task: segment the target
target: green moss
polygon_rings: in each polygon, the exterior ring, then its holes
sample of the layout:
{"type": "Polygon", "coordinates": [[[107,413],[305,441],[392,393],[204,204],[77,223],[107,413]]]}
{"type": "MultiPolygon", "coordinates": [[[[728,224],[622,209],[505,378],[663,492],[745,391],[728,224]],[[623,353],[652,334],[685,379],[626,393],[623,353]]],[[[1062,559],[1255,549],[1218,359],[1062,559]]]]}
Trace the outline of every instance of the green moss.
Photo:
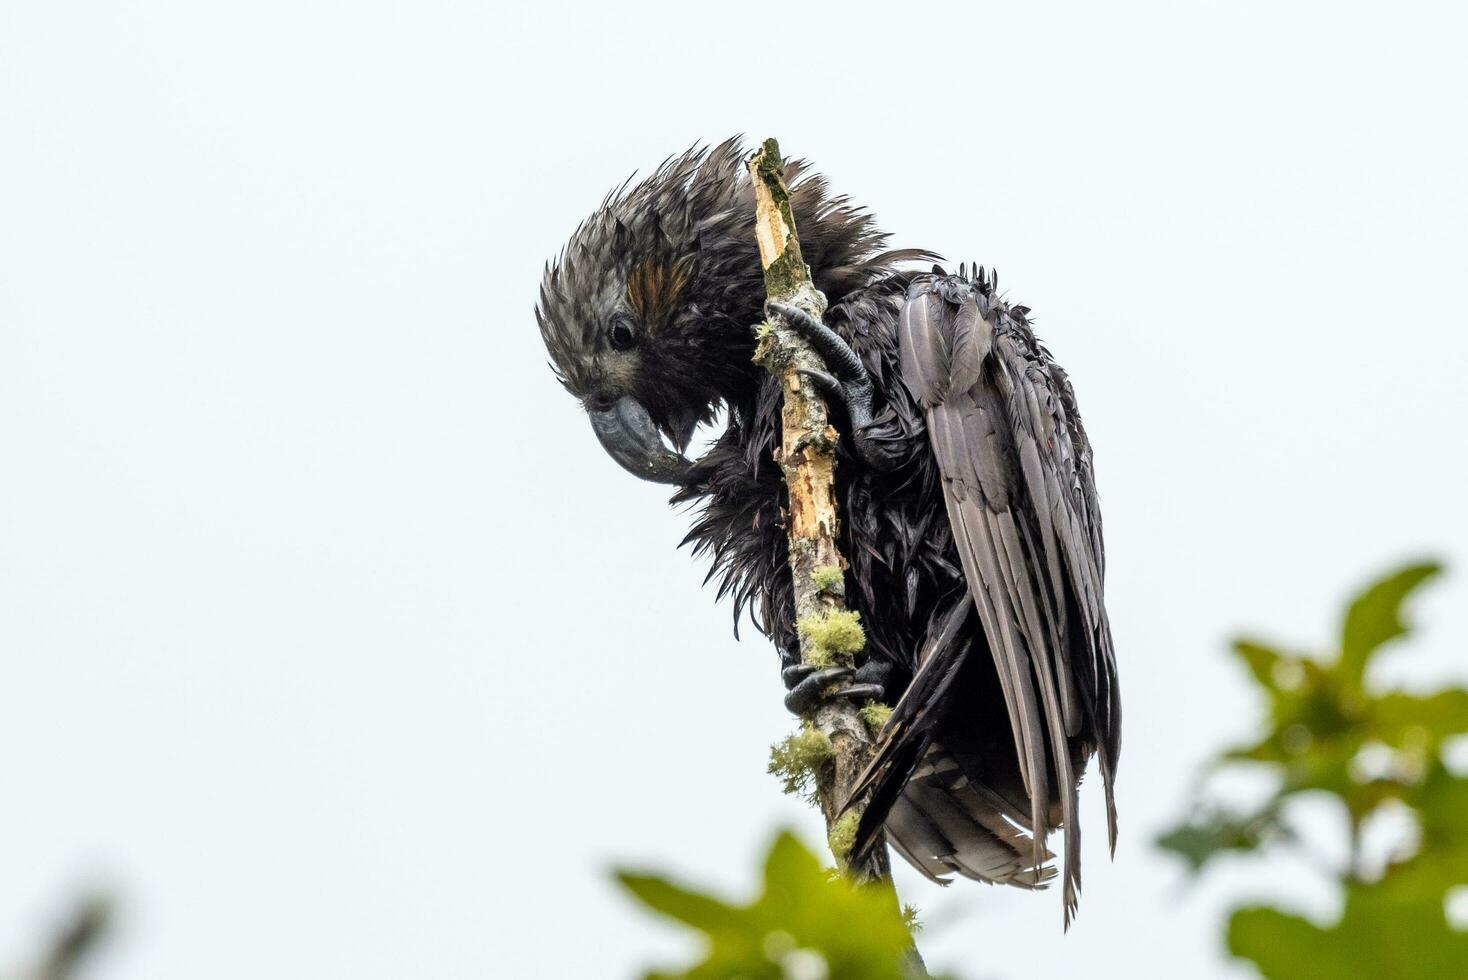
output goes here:
{"type": "Polygon", "coordinates": [[[756,167],[756,178],[768,189],[772,201],[780,213],[788,233],[782,254],[764,271],[767,294],[772,298],[790,299],[802,285],[810,281],[810,274],[801,254],[787,186],[784,179],[784,168],[777,141],[768,138],[762,145],[762,153],[756,167]]]}
{"type": "Polygon", "coordinates": [[[777,140],[772,137],[764,140],[761,145],[764,155],[760,160],[759,169],[759,174],[767,180],[777,178],[783,184],[783,162],[777,140]]]}
{"type": "Polygon", "coordinates": [[[828,844],[833,855],[841,866],[845,866],[855,841],[856,833],[860,818],[856,811],[847,811],[837,821],[828,834],[828,844]]]}
{"type": "Polygon", "coordinates": [[[864,649],[866,639],[856,611],[840,610],[823,612],[800,618],[797,622],[797,631],[808,640],[807,659],[814,664],[819,656],[831,662],[844,655],[850,655],[864,649]]]}
{"type": "Polygon", "coordinates": [[[764,271],[764,275],[767,294],[771,297],[787,300],[795,295],[799,288],[810,280],[809,271],[802,259],[795,237],[792,235],[787,237],[786,249],[764,271]]]}
{"type": "Polygon", "coordinates": [[[758,341],[762,341],[773,335],[774,329],[772,325],[768,323],[761,323],[755,327],[755,336],[758,341]]]}
{"type": "Polygon", "coordinates": [[[785,793],[808,798],[814,794],[821,768],[833,758],[834,750],[828,738],[808,723],[804,723],[799,730],[771,747],[768,772],[781,778],[785,793]]]}
{"type": "Polygon", "coordinates": [[[818,669],[824,669],[837,665],[837,658],[835,654],[827,650],[813,646],[805,652],[804,662],[818,669]]]}
{"type": "Polygon", "coordinates": [[[836,590],[836,588],[844,583],[844,573],[838,565],[822,565],[813,569],[811,577],[813,584],[819,589],[829,592],[836,590]]]}
{"type": "Polygon", "coordinates": [[[892,714],[893,708],[876,701],[869,701],[859,710],[859,714],[874,739],[876,738],[892,714]]]}

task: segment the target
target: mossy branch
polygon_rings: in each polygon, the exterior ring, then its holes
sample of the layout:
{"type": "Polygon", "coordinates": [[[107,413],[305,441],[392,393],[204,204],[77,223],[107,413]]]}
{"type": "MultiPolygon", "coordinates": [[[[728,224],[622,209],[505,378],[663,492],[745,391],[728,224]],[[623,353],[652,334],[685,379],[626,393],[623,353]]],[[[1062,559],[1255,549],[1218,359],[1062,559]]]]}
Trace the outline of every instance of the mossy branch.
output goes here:
{"type": "MultiPolygon", "coordinates": [[[[835,451],[838,435],[830,423],[826,402],[800,370],[825,369],[820,358],[803,339],[777,316],[757,331],[756,360],[780,380],[783,392],[781,449],[777,453],[789,495],[789,549],[802,661],[818,666],[851,665],[866,641],[857,614],[845,607],[844,570],[847,566],[835,540],[839,526],[835,488],[835,451]]],[[[827,301],[814,285],[802,255],[778,144],[769,138],[748,161],[755,196],[756,231],[768,299],[794,306],[820,319],[827,301]]],[[[854,784],[873,755],[874,743],[868,722],[849,698],[823,700],[805,724],[829,746],[830,754],[810,771],[816,800],[824,816],[833,850],[844,843],[844,851],[835,855],[843,865],[861,809],[855,807],[841,815],[854,784]]],[[[789,779],[785,766],[794,760],[797,740],[808,747],[814,741],[803,731],[778,747],[771,764],[789,779]]],[[[849,870],[858,876],[884,877],[889,873],[884,852],[866,867],[849,870]]]]}

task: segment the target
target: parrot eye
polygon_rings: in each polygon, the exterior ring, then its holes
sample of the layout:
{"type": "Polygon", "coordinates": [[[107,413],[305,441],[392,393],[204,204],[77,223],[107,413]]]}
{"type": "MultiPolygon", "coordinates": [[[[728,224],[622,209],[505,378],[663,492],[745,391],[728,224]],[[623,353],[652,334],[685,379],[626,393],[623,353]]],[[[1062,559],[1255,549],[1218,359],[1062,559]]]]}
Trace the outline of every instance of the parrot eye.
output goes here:
{"type": "Polygon", "coordinates": [[[613,349],[619,351],[626,351],[635,346],[637,338],[630,317],[619,315],[611,322],[610,337],[610,344],[613,349]]]}

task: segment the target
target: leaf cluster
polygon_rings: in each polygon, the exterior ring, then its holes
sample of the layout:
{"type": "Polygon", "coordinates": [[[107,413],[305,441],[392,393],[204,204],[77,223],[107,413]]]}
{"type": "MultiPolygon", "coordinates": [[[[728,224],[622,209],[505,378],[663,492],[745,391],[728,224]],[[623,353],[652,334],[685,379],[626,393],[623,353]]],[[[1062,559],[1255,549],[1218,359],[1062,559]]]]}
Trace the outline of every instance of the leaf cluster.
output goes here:
{"type": "Polygon", "coordinates": [[[1468,689],[1448,687],[1425,693],[1379,687],[1369,676],[1385,645],[1407,633],[1401,608],[1412,592],[1441,571],[1435,563],[1405,566],[1375,582],[1350,601],[1342,621],[1339,651],[1325,657],[1294,654],[1255,640],[1238,640],[1232,649],[1261,692],[1266,705],[1264,733],[1256,742],[1224,751],[1212,766],[1264,768],[1275,775],[1275,793],[1255,811],[1240,814],[1207,802],[1196,802],[1194,817],[1159,837],[1158,845],[1182,857],[1195,872],[1223,853],[1305,845],[1284,820],[1287,800],[1302,793],[1322,795],[1337,802],[1346,815],[1351,834],[1349,863],[1335,873],[1345,897],[1342,919],[1328,928],[1273,908],[1258,906],[1235,910],[1228,927],[1229,950],[1252,961],[1267,978],[1468,976],[1468,934],[1450,928],[1444,906],[1449,891],[1468,882],[1468,780],[1451,771],[1443,755],[1451,739],[1468,733],[1468,689]],[[1382,874],[1367,876],[1358,859],[1362,825],[1387,805],[1404,807],[1420,828],[1417,843],[1390,860],[1382,874]]]}
{"type": "Polygon", "coordinates": [[[655,875],[621,870],[615,874],[620,883],[644,905],[697,931],[705,942],[701,960],[682,969],[647,972],[645,980],[709,980],[738,977],[747,980],[777,980],[788,977],[825,977],[855,980],[902,980],[923,975],[915,972],[910,956],[911,936],[889,881],[858,884],[828,868],[789,831],[778,833],[764,861],[760,896],[747,904],[734,904],[655,875]]]}

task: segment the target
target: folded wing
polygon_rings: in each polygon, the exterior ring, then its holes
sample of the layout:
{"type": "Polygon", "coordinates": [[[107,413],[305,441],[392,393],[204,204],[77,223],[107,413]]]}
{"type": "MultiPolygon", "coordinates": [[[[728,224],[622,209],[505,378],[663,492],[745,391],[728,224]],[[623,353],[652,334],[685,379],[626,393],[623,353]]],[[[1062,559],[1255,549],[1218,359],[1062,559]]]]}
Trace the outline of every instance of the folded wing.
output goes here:
{"type": "Polygon", "coordinates": [[[1111,847],[1117,833],[1111,781],[1119,749],[1120,708],[1110,630],[1103,602],[1104,550],[1089,448],[1067,376],[1035,339],[1020,308],[1012,311],[995,297],[994,283],[979,269],[976,276],[933,276],[914,282],[899,323],[902,379],[926,413],[929,436],[941,476],[947,513],[981,634],[972,644],[931,642],[922,655],[942,662],[919,664],[919,675],[895,713],[864,787],[886,792],[890,805],[883,830],[896,849],[927,874],[944,865],[933,846],[958,852],[963,842],[978,877],[1034,886],[1044,880],[1047,830],[1064,828],[1064,883],[1067,920],[1075,905],[1080,880],[1077,788],[1086,759],[1096,754],[1105,789],[1111,847]],[[990,655],[1007,712],[1021,786],[985,786],[982,774],[962,764],[973,747],[959,744],[963,717],[930,723],[919,741],[913,721],[922,714],[958,715],[977,708],[947,683],[922,683],[924,676],[957,677],[963,658],[990,655]],[[931,732],[947,730],[947,746],[936,744],[931,732]],[[963,830],[962,813],[984,833],[963,830]],[[1021,859],[1014,853],[1021,842],[1030,849],[1021,859]],[[902,772],[900,788],[890,777],[902,772]]]}

